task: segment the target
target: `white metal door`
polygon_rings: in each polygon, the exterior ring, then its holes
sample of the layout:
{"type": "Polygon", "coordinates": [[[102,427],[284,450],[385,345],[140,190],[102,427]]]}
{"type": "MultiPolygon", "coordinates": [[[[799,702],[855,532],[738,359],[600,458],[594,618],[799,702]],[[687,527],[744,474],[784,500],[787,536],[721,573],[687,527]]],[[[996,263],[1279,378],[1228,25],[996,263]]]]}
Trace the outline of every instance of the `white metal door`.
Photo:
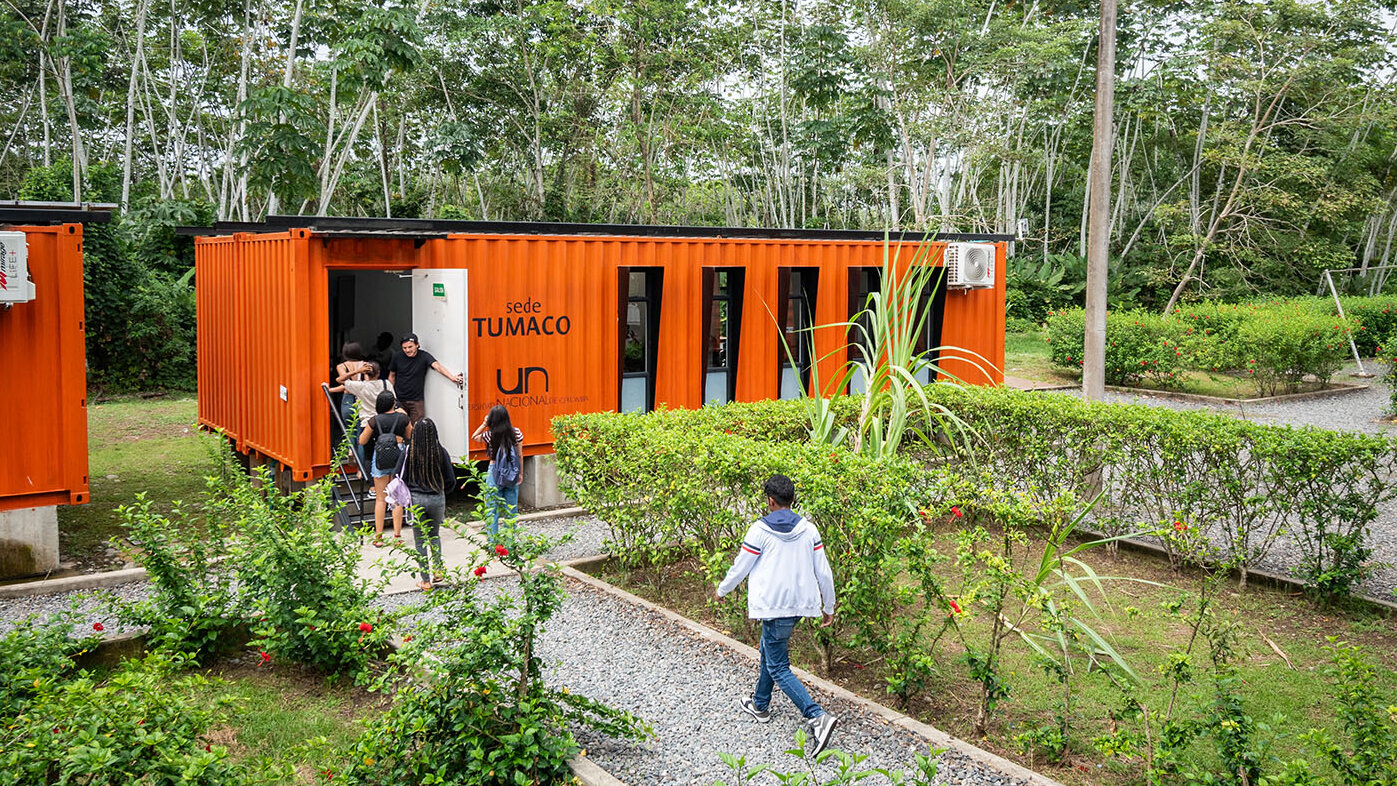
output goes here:
{"type": "MultiPolygon", "coordinates": [[[[414,270],[412,278],[412,325],[422,348],[429,352],[452,373],[466,375],[468,371],[468,327],[467,271],[463,269],[414,270]]],[[[469,431],[468,408],[468,378],[465,385],[458,387],[436,371],[428,371],[424,389],[426,413],[436,424],[441,443],[448,451],[454,461],[461,461],[467,455],[469,431]]]]}

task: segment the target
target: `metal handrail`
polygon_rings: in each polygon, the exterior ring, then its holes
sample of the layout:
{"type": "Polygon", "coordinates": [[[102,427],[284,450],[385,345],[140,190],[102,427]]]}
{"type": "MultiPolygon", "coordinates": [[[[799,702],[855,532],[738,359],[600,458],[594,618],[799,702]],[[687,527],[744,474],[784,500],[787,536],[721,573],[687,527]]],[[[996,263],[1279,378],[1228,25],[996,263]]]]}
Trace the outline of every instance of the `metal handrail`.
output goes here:
{"type": "MultiPolygon", "coordinates": [[[[346,439],[350,438],[349,429],[336,406],[328,383],[322,382],[321,387],[336,423],[338,423],[346,439]]],[[[336,471],[344,482],[357,509],[361,512],[365,509],[358,496],[355,492],[342,462],[335,462],[336,471]]],[[[369,472],[364,467],[358,451],[351,445],[349,452],[359,472],[361,478],[367,479],[371,477],[369,472]]]]}

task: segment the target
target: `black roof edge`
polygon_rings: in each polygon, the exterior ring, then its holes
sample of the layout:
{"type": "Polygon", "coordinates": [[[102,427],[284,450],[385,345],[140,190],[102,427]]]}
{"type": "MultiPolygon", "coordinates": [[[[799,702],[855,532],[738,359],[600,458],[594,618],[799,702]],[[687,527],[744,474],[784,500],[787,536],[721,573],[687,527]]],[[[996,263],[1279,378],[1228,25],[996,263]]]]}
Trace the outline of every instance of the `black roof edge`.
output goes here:
{"type": "Polygon", "coordinates": [[[1013,234],[1000,234],[925,232],[910,230],[863,230],[604,224],[553,222],[494,221],[282,215],[271,215],[263,222],[218,222],[212,227],[180,227],[177,232],[188,235],[220,235],[238,232],[273,232],[295,227],[330,232],[384,232],[409,236],[420,233],[436,236],[445,233],[473,234],[621,236],[667,238],[714,238],[881,241],[886,237],[893,241],[1005,242],[1016,240],[1013,234]]]}
{"type": "Polygon", "coordinates": [[[0,202],[0,224],[19,225],[49,225],[71,223],[110,223],[113,212],[119,206],[110,203],[34,202],[30,201],[5,200],[0,202]]]}

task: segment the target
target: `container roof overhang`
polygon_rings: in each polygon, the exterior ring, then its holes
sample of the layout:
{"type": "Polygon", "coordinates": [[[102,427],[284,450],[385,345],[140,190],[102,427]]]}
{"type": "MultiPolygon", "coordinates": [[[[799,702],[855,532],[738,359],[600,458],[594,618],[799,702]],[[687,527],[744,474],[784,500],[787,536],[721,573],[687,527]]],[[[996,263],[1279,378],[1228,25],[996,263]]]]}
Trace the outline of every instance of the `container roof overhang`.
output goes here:
{"type": "Polygon", "coordinates": [[[1015,236],[1007,234],[953,233],[897,230],[886,232],[879,230],[812,229],[573,223],[559,222],[485,221],[445,219],[423,219],[271,215],[262,222],[217,222],[211,226],[187,226],[176,229],[180,235],[216,236],[240,233],[277,233],[293,228],[311,229],[317,237],[374,238],[403,238],[420,242],[453,234],[485,234],[713,239],[718,238],[840,241],[911,242],[933,241],[954,242],[1004,242],[1016,240],[1015,236]]]}
{"type": "Polygon", "coordinates": [[[111,221],[112,213],[118,206],[112,203],[21,201],[17,200],[0,200],[0,224],[9,225],[50,225],[74,223],[107,223],[111,221]]]}

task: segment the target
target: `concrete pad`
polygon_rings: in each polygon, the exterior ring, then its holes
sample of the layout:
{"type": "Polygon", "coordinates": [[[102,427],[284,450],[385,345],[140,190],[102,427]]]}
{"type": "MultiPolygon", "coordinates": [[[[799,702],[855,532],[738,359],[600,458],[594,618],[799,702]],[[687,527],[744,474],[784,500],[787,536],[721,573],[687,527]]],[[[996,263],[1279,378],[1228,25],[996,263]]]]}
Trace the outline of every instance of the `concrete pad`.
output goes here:
{"type": "Polygon", "coordinates": [[[59,568],[58,526],[55,505],[0,512],[0,579],[49,573],[59,568]]]}

